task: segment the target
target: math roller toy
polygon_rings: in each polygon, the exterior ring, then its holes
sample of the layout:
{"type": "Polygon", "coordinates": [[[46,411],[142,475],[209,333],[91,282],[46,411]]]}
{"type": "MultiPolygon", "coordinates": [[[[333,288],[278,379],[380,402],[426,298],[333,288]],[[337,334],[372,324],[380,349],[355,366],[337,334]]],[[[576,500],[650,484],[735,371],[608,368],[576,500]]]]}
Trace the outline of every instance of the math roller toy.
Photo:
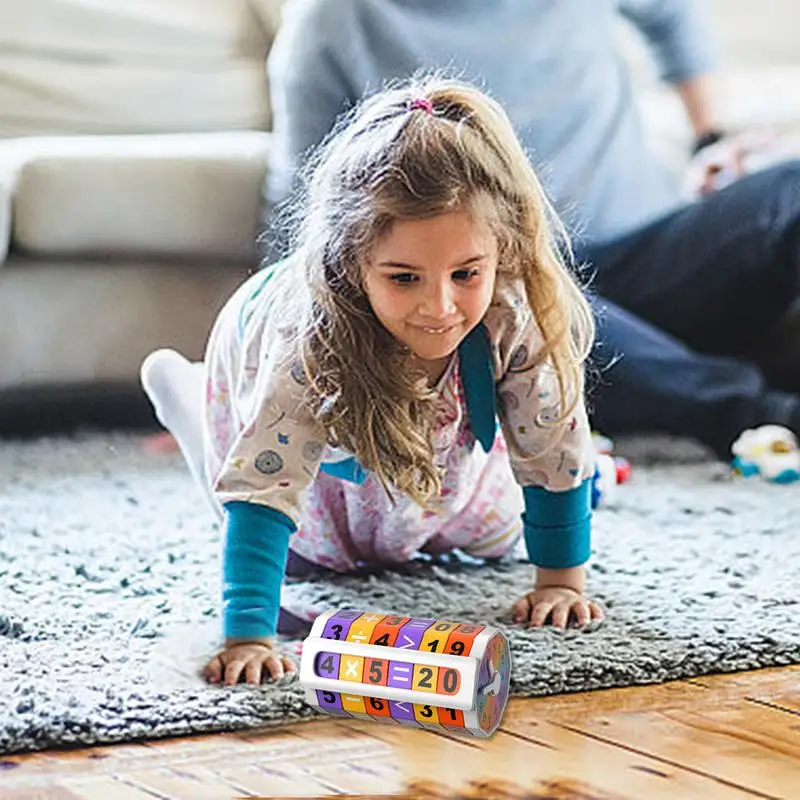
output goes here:
{"type": "Polygon", "coordinates": [[[325,612],[316,619],[303,645],[299,679],[309,703],[326,714],[422,727],[442,729],[483,738],[491,735],[499,724],[508,698],[511,661],[508,642],[504,634],[494,627],[426,618],[415,618],[344,609],[325,612]]]}

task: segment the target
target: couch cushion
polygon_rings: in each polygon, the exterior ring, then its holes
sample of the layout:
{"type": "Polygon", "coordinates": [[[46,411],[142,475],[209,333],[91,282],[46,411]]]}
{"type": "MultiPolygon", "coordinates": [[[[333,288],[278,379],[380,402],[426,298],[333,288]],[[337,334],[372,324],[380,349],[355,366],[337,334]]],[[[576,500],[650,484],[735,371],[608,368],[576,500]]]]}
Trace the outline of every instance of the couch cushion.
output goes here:
{"type": "Polygon", "coordinates": [[[12,255],[0,273],[0,393],[11,388],[97,383],[138,385],[138,370],[147,353],[160,347],[174,347],[194,361],[202,357],[207,335],[219,309],[248,274],[248,267],[225,264],[186,269],[185,265],[168,263],[160,264],[123,261],[107,264],[52,261],[33,264],[12,255]]]}
{"type": "Polygon", "coordinates": [[[11,231],[12,201],[12,185],[10,180],[0,172],[0,266],[4,262],[9,251],[11,231]]]}
{"type": "Polygon", "coordinates": [[[269,134],[252,132],[222,134],[104,137],[35,138],[13,142],[21,162],[14,204],[13,245],[21,250],[40,255],[90,254],[104,256],[129,253],[203,260],[216,259],[253,260],[254,240],[258,232],[261,189],[266,168],[269,134]]]}
{"type": "MultiPolygon", "coordinates": [[[[274,32],[249,0],[45,0],[3,1],[0,10],[0,136],[62,133],[87,134],[263,129],[269,124],[269,105],[264,63],[274,32]]],[[[269,9],[277,0],[258,0],[269,9]]]]}
{"type": "Polygon", "coordinates": [[[119,63],[71,62],[56,58],[27,58],[0,53],[0,137],[64,134],[114,134],[266,129],[270,126],[269,102],[263,60],[230,59],[220,64],[197,64],[188,71],[186,65],[152,62],[133,66],[119,63]]]}

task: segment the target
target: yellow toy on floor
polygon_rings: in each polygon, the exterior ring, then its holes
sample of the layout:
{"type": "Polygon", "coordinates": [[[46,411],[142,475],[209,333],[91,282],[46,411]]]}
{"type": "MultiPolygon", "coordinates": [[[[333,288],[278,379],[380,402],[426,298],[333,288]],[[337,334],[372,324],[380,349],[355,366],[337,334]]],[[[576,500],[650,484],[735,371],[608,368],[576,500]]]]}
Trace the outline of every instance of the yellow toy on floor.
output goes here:
{"type": "Polygon", "coordinates": [[[745,430],[732,445],[733,462],[732,467],[734,473],[742,477],[759,476],[772,483],[785,484],[800,481],[800,449],[797,438],[790,430],[778,425],[766,425],[753,429],[745,430]]]}

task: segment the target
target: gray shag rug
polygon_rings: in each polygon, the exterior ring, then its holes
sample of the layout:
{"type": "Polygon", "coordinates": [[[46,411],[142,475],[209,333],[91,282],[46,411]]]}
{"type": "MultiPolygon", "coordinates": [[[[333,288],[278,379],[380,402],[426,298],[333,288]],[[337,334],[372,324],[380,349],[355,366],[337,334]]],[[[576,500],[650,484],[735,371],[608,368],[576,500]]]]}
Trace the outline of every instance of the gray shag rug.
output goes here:
{"type": "MultiPolygon", "coordinates": [[[[209,688],[197,676],[197,668],[217,644],[220,534],[177,456],[143,454],[141,437],[91,434],[79,437],[3,443],[0,449],[0,753],[285,724],[314,717],[294,679],[260,687],[209,688]]],[[[289,605],[354,608],[496,624],[509,636],[513,662],[511,694],[529,696],[665,681],[710,673],[800,662],[800,528],[800,487],[731,480],[724,469],[684,443],[631,441],[619,448],[634,460],[634,479],[619,490],[617,505],[597,513],[590,587],[608,610],[607,622],[589,631],[525,630],[509,622],[508,606],[530,586],[531,567],[512,559],[495,567],[454,562],[413,564],[403,572],[305,580],[287,587],[289,605]]]]}

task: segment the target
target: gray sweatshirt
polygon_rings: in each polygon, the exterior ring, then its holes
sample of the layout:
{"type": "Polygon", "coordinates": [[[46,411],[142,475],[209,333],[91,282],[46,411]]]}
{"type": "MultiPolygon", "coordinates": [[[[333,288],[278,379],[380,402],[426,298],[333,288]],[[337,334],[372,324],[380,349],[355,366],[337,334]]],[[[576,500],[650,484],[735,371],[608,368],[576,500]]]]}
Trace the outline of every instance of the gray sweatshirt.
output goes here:
{"type": "Polygon", "coordinates": [[[447,69],[449,74],[477,84],[504,105],[533,164],[567,226],[586,244],[597,243],[625,234],[675,209],[680,203],[677,184],[649,150],[635,105],[629,75],[615,47],[617,15],[624,14],[647,38],[664,81],[678,82],[709,70],[714,64],[714,52],[698,0],[292,0],[285,9],[285,17],[268,62],[274,118],[274,137],[267,188],[268,203],[274,205],[287,197],[295,183],[297,169],[310,149],[324,138],[340,113],[353,105],[365,93],[375,91],[387,80],[407,77],[419,69],[447,69]]]}

